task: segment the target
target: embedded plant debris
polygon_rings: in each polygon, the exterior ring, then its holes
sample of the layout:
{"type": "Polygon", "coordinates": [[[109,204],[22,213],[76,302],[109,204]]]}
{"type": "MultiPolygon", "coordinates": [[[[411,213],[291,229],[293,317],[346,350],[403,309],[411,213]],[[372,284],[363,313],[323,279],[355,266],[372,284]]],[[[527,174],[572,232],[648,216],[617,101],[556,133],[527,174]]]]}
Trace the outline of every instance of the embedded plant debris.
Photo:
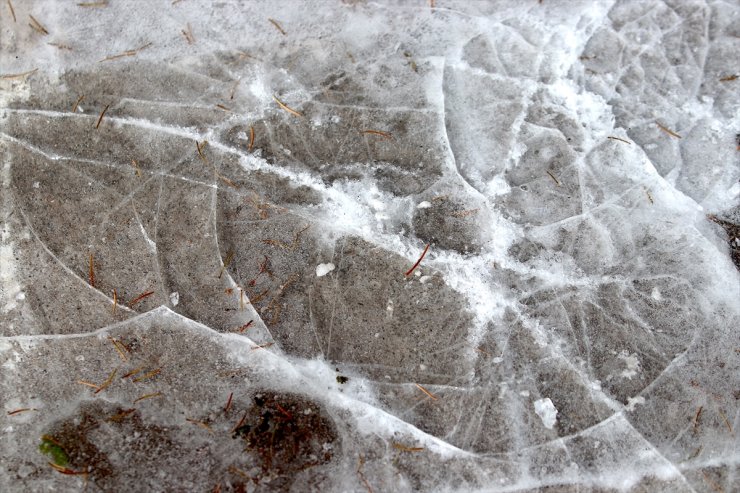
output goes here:
{"type": "Polygon", "coordinates": [[[405,272],[405,276],[408,277],[411,275],[420,264],[425,256],[430,246],[430,244],[426,244],[426,245],[421,255],[414,265],[407,271],[405,272]]]}

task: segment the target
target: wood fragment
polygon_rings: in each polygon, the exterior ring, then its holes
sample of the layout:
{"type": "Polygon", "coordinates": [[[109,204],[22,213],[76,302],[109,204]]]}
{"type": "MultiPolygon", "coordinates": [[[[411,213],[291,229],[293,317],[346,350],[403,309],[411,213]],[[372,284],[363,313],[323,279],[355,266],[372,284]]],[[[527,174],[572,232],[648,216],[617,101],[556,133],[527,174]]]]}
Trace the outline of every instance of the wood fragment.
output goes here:
{"type": "Polygon", "coordinates": [[[230,250],[227,254],[227,255],[224,261],[218,276],[219,279],[221,279],[223,274],[225,270],[231,262],[235,254],[234,250],[230,250]]]}
{"type": "Polygon", "coordinates": [[[426,449],[423,447],[409,447],[399,443],[393,441],[392,446],[398,450],[405,452],[418,452],[423,451],[426,449]]]}
{"type": "Polygon", "coordinates": [[[191,45],[195,42],[195,40],[190,23],[187,23],[186,28],[181,31],[184,36],[185,37],[188,44],[191,45]]]}
{"type": "Polygon", "coordinates": [[[546,171],[547,173],[557,186],[561,186],[561,184],[551,171],[547,170],[546,171]]]}
{"type": "Polygon", "coordinates": [[[89,257],[89,285],[94,288],[95,286],[95,282],[94,261],[94,254],[90,252],[89,257]]]}
{"type": "Polygon", "coordinates": [[[38,67],[26,72],[12,74],[8,74],[0,76],[0,79],[7,80],[11,79],[24,78],[29,76],[33,74],[38,71],[38,67]]]}
{"type": "Polygon", "coordinates": [[[693,422],[693,432],[695,435],[698,430],[698,427],[700,423],[700,418],[703,410],[703,406],[700,406],[697,411],[694,417],[693,422]]]}
{"type": "Polygon", "coordinates": [[[128,348],[119,341],[110,336],[108,336],[108,338],[114,346],[119,355],[122,360],[122,361],[126,362],[128,361],[128,357],[124,351],[128,351],[128,348]]]}
{"type": "Polygon", "coordinates": [[[422,386],[417,383],[414,384],[424,393],[433,400],[438,400],[438,397],[432,393],[430,392],[422,386]]]}
{"type": "Polygon", "coordinates": [[[232,112],[232,110],[225,106],[221,104],[216,104],[215,106],[219,109],[220,109],[227,112],[232,112]]]}
{"type": "Polygon", "coordinates": [[[283,35],[287,35],[287,33],[285,31],[277,21],[271,18],[268,18],[268,21],[273,24],[278,31],[283,35]]]}
{"type": "Polygon", "coordinates": [[[248,152],[251,152],[253,148],[255,139],[255,133],[254,128],[251,124],[250,127],[250,138],[248,148],[248,152]]]}
{"type": "Polygon", "coordinates": [[[73,107],[72,110],[73,113],[77,113],[77,110],[80,103],[84,100],[85,96],[84,94],[80,96],[79,97],[73,107]]]}
{"type": "Polygon", "coordinates": [[[273,94],[273,98],[278,105],[284,110],[293,115],[297,117],[303,117],[303,115],[299,112],[291,108],[285,104],[274,95],[273,94]]]}
{"type": "Polygon", "coordinates": [[[621,138],[613,136],[607,136],[608,139],[615,140],[631,145],[631,142],[621,138]]]}
{"type": "Polygon", "coordinates": [[[227,403],[224,409],[224,413],[228,413],[228,412],[231,407],[233,396],[233,392],[231,392],[228,398],[227,403]]]}
{"type": "Polygon", "coordinates": [[[31,19],[31,23],[28,25],[38,32],[43,35],[49,35],[49,33],[47,29],[35,18],[31,15],[29,13],[29,18],[31,19]]]}
{"type": "Polygon", "coordinates": [[[112,383],[117,371],[118,370],[114,369],[106,380],[93,394],[97,394],[109,387],[112,383]]]}
{"type": "Polygon", "coordinates": [[[7,5],[10,11],[14,23],[18,22],[17,21],[16,16],[11,0],[7,0],[7,5]]]}
{"type": "Polygon", "coordinates": [[[106,105],[102,111],[99,117],[95,126],[95,129],[98,129],[102,121],[104,116],[108,109],[110,105],[106,105]]]}
{"type": "Polygon", "coordinates": [[[140,177],[142,176],[140,167],[139,167],[138,163],[135,159],[131,159],[132,166],[135,168],[135,172],[138,177],[140,177]]]}
{"type": "Polygon", "coordinates": [[[161,368],[160,368],[153,370],[141,376],[134,379],[132,381],[136,383],[153,377],[157,375],[161,372],[161,368]]]}
{"type": "Polygon", "coordinates": [[[393,139],[392,134],[383,131],[368,129],[364,129],[366,130],[361,130],[360,133],[380,136],[386,139],[391,140],[393,139]]]}
{"type": "Polygon", "coordinates": [[[654,204],[654,200],[651,193],[649,189],[645,188],[644,190],[651,205],[654,204]]]}
{"type": "Polygon", "coordinates": [[[144,299],[154,294],[154,291],[148,291],[143,293],[137,297],[133,300],[129,302],[128,306],[131,307],[138,303],[144,299]]]}
{"type": "Polygon", "coordinates": [[[100,1],[92,2],[88,2],[78,3],[77,6],[82,7],[87,7],[91,8],[100,7],[104,7],[108,6],[108,1],[106,0],[102,0],[100,1]]]}
{"type": "Polygon", "coordinates": [[[141,396],[132,402],[135,404],[140,401],[148,399],[162,396],[162,392],[155,392],[157,393],[146,394],[141,396]]]}
{"type": "Polygon", "coordinates": [[[137,55],[138,53],[151,46],[152,44],[151,42],[137,48],[125,51],[121,53],[113,55],[108,56],[98,61],[103,62],[110,61],[125,57],[129,57],[137,55]]]}
{"type": "Polygon", "coordinates": [[[682,138],[680,135],[664,126],[660,124],[660,123],[656,121],[655,123],[659,128],[661,130],[667,134],[673,137],[680,139],[682,138]]]}
{"type": "Polygon", "coordinates": [[[186,418],[186,421],[199,426],[205,429],[211,433],[213,433],[213,431],[209,425],[207,423],[195,420],[190,418],[186,418]]]}
{"type": "Polygon", "coordinates": [[[736,74],[734,74],[732,75],[726,76],[719,79],[720,82],[728,82],[732,81],[737,80],[740,76],[736,74]]]}
{"type": "Polygon", "coordinates": [[[428,249],[429,251],[430,244],[426,244],[426,245],[421,255],[414,265],[405,273],[405,277],[409,277],[415,270],[420,264],[427,253],[428,249]]]}
{"type": "Polygon", "coordinates": [[[19,414],[30,411],[38,411],[38,409],[34,408],[21,408],[11,411],[7,412],[7,416],[11,416],[19,414]]]}

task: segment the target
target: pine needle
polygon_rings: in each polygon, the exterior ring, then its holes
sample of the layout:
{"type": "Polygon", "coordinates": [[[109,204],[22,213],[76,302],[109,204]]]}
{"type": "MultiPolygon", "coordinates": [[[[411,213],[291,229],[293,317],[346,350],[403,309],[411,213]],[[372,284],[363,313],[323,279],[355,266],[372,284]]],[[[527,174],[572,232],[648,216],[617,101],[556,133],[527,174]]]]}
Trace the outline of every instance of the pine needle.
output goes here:
{"type": "Polygon", "coordinates": [[[104,116],[108,109],[110,105],[106,105],[102,111],[98,119],[96,124],[95,129],[98,129],[102,121],[104,116]]]}
{"type": "Polygon", "coordinates": [[[430,392],[422,386],[417,383],[414,384],[425,394],[433,400],[438,400],[438,397],[432,393],[430,392]]]}
{"type": "Polygon", "coordinates": [[[303,117],[303,115],[299,112],[291,108],[278,99],[274,94],[273,98],[280,107],[284,110],[297,117],[303,117]]]}
{"type": "Polygon", "coordinates": [[[664,126],[657,122],[655,122],[659,129],[671,136],[679,139],[683,138],[680,135],[664,126]]]}
{"type": "Polygon", "coordinates": [[[271,18],[268,18],[268,21],[273,24],[278,31],[283,35],[286,35],[287,33],[285,31],[277,21],[271,18]]]}
{"type": "Polygon", "coordinates": [[[431,244],[427,244],[424,249],[421,255],[414,265],[405,273],[405,277],[409,277],[420,264],[423,259],[427,253],[428,250],[431,244]]]}
{"type": "Polygon", "coordinates": [[[29,71],[21,73],[9,74],[0,76],[0,79],[5,79],[3,80],[11,79],[24,78],[29,76],[38,71],[38,67],[29,71]]]}
{"type": "Polygon", "coordinates": [[[31,18],[31,23],[28,25],[38,32],[43,35],[49,35],[49,33],[47,29],[35,18],[31,15],[29,15],[30,20],[31,18]]]}

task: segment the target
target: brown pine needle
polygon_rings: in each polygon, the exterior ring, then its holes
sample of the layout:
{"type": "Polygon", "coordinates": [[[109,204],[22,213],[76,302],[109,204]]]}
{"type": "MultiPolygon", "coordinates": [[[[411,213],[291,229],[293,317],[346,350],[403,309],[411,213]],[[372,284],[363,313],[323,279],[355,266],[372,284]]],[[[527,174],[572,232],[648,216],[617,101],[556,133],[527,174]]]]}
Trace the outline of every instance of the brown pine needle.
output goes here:
{"type": "Polygon", "coordinates": [[[82,380],[78,380],[77,383],[80,384],[96,389],[96,391],[100,387],[96,384],[82,380]]]}
{"type": "Polygon", "coordinates": [[[546,170],[547,173],[557,186],[561,186],[560,182],[559,181],[554,175],[553,173],[548,170],[546,170]]]}
{"type": "Polygon", "coordinates": [[[405,276],[408,277],[411,275],[420,264],[427,253],[428,250],[431,244],[427,244],[424,249],[421,255],[414,265],[405,273],[405,276]]]}
{"type": "Polygon", "coordinates": [[[17,21],[16,16],[11,0],[7,0],[7,5],[10,11],[14,23],[18,22],[17,21]]]}
{"type": "Polygon", "coordinates": [[[127,362],[129,357],[125,354],[124,350],[128,350],[124,345],[117,340],[113,338],[109,335],[108,338],[111,342],[118,353],[123,362],[127,362]]]}
{"type": "Polygon", "coordinates": [[[228,112],[232,112],[229,108],[221,104],[216,104],[216,107],[224,111],[228,112]]]}
{"type": "Polygon", "coordinates": [[[233,396],[233,392],[231,392],[228,398],[227,403],[224,409],[224,413],[228,413],[228,412],[231,407],[233,396]]]}
{"type": "Polygon", "coordinates": [[[238,331],[241,333],[245,332],[248,329],[253,326],[254,322],[254,320],[250,320],[250,321],[240,327],[238,331]]]}
{"type": "Polygon", "coordinates": [[[248,147],[248,152],[251,152],[253,148],[255,139],[255,134],[254,127],[250,125],[250,139],[248,147]]]}
{"type": "Polygon", "coordinates": [[[107,421],[118,422],[122,421],[125,417],[137,411],[133,408],[130,409],[127,409],[123,410],[107,419],[107,421]]]}
{"type": "Polygon", "coordinates": [[[273,24],[278,31],[283,35],[285,35],[287,34],[277,21],[271,18],[268,18],[268,21],[273,24]]]}
{"type": "Polygon", "coordinates": [[[161,368],[160,368],[153,370],[141,376],[134,379],[133,378],[133,382],[139,382],[153,377],[157,375],[161,372],[161,368]]]}
{"type": "Polygon", "coordinates": [[[195,40],[190,23],[187,23],[186,29],[185,29],[181,31],[182,33],[185,37],[188,44],[191,45],[195,42],[195,40]]]}
{"type": "Polygon", "coordinates": [[[426,449],[423,447],[409,447],[399,443],[394,442],[393,441],[392,446],[398,450],[405,452],[418,452],[423,451],[426,449]]]}
{"type": "Polygon", "coordinates": [[[24,78],[29,76],[33,74],[38,71],[38,67],[31,70],[23,73],[8,74],[0,76],[0,79],[6,80],[11,79],[24,78]]]}
{"type": "Polygon", "coordinates": [[[186,421],[199,426],[205,429],[211,433],[213,433],[213,431],[210,426],[206,423],[192,419],[186,417],[186,421]]]}
{"type": "Polygon", "coordinates": [[[121,379],[124,379],[137,374],[143,370],[145,366],[141,366],[129,372],[121,377],[121,379]]]}
{"type": "Polygon", "coordinates": [[[724,422],[731,436],[735,436],[731,425],[727,417],[721,409],[717,409],[724,422]]]}
{"type": "Polygon", "coordinates": [[[114,369],[106,380],[94,393],[95,394],[96,394],[104,390],[110,386],[118,370],[114,369]]]}
{"type": "Polygon", "coordinates": [[[237,88],[241,81],[241,79],[237,79],[232,85],[229,94],[230,94],[229,99],[232,100],[234,99],[235,93],[237,88]]]}
{"type": "Polygon", "coordinates": [[[208,141],[203,141],[202,145],[201,142],[200,144],[197,140],[195,141],[198,154],[200,158],[204,163],[209,164],[208,161],[204,155],[202,151],[203,151],[208,143],[208,141]]]}
{"type": "Polygon", "coordinates": [[[609,139],[620,141],[631,145],[631,142],[621,138],[613,136],[607,136],[608,140],[609,139]]]}
{"type": "Polygon", "coordinates": [[[28,25],[38,32],[43,35],[48,35],[49,33],[47,29],[35,18],[31,15],[29,15],[30,20],[31,18],[31,23],[28,25]]]}
{"type": "Polygon", "coordinates": [[[131,159],[131,162],[135,170],[137,176],[140,177],[142,176],[140,168],[137,161],[135,159],[131,159]]]}
{"type": "Polygon", "coordinates": [[[376,130],[368,129],[360,131],[363,134],[368,134],[380,136],[386,139],[392,140],[393,138],[391,134],[387,132],[376,130]]]}
{"type": "Polygon", "coordinates": [[[228,252],[226,257],[223,263],[222,267],[218,276],[219,279],[221,279],[224,272],[231,262],[235,254],[236,253],[232,250],[228,252]]]}
{"type": "Polygon", "coordinates": [[[125,51],[121,53],[114,55],[108,56],[103,59],[99,60],[99,63],[102,62],[110,61],[125,57],[129,57],[134,56],[145,49],[151,46],[153,43],[148,43],[135,49],[125,51]]]}
{"type": "Polygon", "coordinates": [[[30,411],[38,411],[38,409],[32,408],[21,408],[11,411],[7,412],[7,416],[11,416],[19,414],[30,411]]]}
{"type": "Polygon", "coordinates": [[[365,476],[362,470],[364,465],[364,458],[361,454],[359,457],[357,471],[358,476],[360,477],[362,481],[369,493],[374,493],[372,488],[369,482],[365,476]]]}
{"type": "Polygon", "coordinates": [[[154,291],[148,291],[143,293],[129,303],[129,307],[132,307],[139,302],[147,297],[152,295],[153,293],[154,295],[154,291]]]}
{"type": "Polygon", "coordinates": [[[270,347],[275,344],[273,343],[275,342],[270,342],[260,345],[252,346],[251,350],[265,349],[270,347]]]}
{"type": "Polygon", "coordinates": [[[247,409],[244,414],[240,420],[231,431],[232,433],[239,429],[243,424],[245,422],[249,411],[247,409]]]}
{"type": "Polygon", "coordinates": [[[303,117],[303,115],[299,112],[291,108],[285,104],[274,95],[273,94],[273,98],[278,105],[284,110],[293,115],[297,117],[303,117]]]}
{"type": "Polygon", "coordinates": [[[62,474],[69,475],[85,475],[89,474],[89,471],[77,471],[70,469],[66,467],[60,466],[51,462],[48,462],[49,465],[58,472],[62,474]]]}
{"type": "Polygon", "coordinates": [[[102,121],[104,116],[108,109],[110,105],[106,105],[102,111],[98,119],[96,124],[95,129],[98,129],[102,121]]]}
{"type": "Polygon", "coordinates": [[[77,100],[72,109],[72,113],[76,113],[79,105],[84,99],[85,97],[85,95],[81,95],[77,100]]]}
{"type": "Polygon", "coordinates": [[[649,192],[651,191],[646,188],[645,187],[645,192],[650,203],[653,204],[654,204],[654,200],[651,193],[649,192]]]}
{"type": "Polygon", "coordinates": [[[736,74],[731,75],[727,76],[726,76],[719,79],[720,82],[728,82],[736,80],[740,77],[736,74]]]}
{"type": "Polygon", "coordinates": [[[82,7],[93,7],[91,8],[100,7],[105,7],[109,4],[107,0],[102,0],[100,1],[94,2],[90,2],[78,3],[77,6],[82,7]]]}
{"type": "Polygon", "coordinates": [[[700,423],[700,418],[703,410],[703,406],[700,406],[697,411],[694,417],[693,421],[693,425],[694,435],[697,431],[698,427],[700,423]]]}
{"type": "Polygon", "coordinates": [[[47,43],[48,45],[53,46],[61,50],[64,50],[73,51],[73,48],[70,46],[65,44],[59,43],[47,43]]]}
{"type": "Polygon", "coordinates": [[[138,398],[133,402],[134,404],[140,401],[148,399],[157,397],[162,396],[162,392],[157,392],[155,393],[147,394],[143,395],[138,398]]]}
{"type": "Polygon", "coordinates": [[[90,286],[95,287],[95,283],[94,262],[94,257],[92,253],[90,253],[89,258],[89,282],[90,286]]]}
{"type": "Polygon", "coordinates": [[[438,397],[430,392],[422,386],[417,383],[414,384],[425,394],[433,400],[438,400],[438,397]]]}
{"type": "Polygon", "coordinates": [[[657,122],[655,122],[659,129],[671,136],[679,139],[683,138],[680,135],[657,122]]]}
{"type": "Polygon", "coordinates": [[[472,209],[459,211],[455,211],[451,213],[450,212],[450,216],[457,218],[465,218],[478,213],[479,209],[477,207],[476,209],[472,209]]]}

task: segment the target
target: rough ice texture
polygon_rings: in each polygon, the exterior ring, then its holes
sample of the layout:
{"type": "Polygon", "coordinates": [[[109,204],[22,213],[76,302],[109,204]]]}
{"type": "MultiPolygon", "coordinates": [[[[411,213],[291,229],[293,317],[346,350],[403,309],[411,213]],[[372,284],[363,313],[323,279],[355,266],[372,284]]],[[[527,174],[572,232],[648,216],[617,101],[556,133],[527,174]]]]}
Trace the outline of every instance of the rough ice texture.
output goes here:
{"type": "Polygon", "coordinates": [[[740,9],[735,1],[566,1],[305,2],[113,1],[86,7],[73,2],[17,0],[0,4],[0,469],[0,492],[84,489],[110,491],[738,491],[740,277],[731,259],[740,265],[738,134],[740,127],[740,9]],[[414,272],[405,275],[428,244],[430,249],[414,272]],[[47,36],[29,26],[30,14],[45,27],[47,36]]]}

